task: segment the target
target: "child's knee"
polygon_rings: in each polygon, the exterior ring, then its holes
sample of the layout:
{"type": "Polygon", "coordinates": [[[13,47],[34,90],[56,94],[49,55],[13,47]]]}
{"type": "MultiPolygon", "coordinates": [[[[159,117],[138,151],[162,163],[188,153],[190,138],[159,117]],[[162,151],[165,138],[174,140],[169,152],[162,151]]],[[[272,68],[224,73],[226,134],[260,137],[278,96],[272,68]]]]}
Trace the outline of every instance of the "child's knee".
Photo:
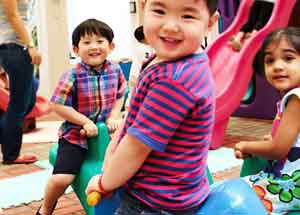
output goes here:
{"type": "Polygon", "coordinates": [[[49,181],[49,183],[50,183],[54,186],[58,187],[62,187],[69,186],[73,181],[75,177],[75,175],[63,174],[54,174],[56,175],[52,175],[49,181]]]}

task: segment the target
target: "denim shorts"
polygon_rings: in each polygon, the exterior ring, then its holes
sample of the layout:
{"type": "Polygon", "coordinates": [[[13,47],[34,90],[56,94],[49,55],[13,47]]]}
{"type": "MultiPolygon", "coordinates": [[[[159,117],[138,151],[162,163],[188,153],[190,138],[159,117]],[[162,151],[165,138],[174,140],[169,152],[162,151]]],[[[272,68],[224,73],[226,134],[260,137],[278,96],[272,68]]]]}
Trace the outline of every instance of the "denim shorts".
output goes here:
{"type": "Polygon", "coordinates": [[[149,206],[137,199],[127,192],[125,191],[124,195],[122,199],[120,207],[115,211],[114,215],[194,215],[198,212],[202,205],[198,206],[194,208],[183,211],[175,211],[156,209],[149,206]]]}

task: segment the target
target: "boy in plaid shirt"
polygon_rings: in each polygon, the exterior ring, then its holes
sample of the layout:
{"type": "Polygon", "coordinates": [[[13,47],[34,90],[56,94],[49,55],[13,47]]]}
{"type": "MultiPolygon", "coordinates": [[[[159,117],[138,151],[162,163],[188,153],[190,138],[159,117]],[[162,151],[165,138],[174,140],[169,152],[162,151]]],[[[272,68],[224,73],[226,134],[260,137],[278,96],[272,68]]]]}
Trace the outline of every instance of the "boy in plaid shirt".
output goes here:
{"type": "Polygon", "coordinates": [[[81,58],[81,62],[74,68],[63,74],[51,100],[53,108],[56,112],[65,119],[59,131],[59,145],[56,163],[54,166],[53,174],[49,179],[47,184],[43,203],[35,215],[52,214],[58,198],[64,193],[66,188],[70,185],[79,171],[87,151],[87,138],[98,135],[96,122],[103,121],[107,123],[109,130],[116,130],[126,85],[125,79],[119,66],[112,63],[106,59],[108,55],[114,48],[113,37],[114,37],[112,29],[106,24],[96,19],[88,19],[77,26],[73,32],[72,39],[73,51],[81,58]]]}

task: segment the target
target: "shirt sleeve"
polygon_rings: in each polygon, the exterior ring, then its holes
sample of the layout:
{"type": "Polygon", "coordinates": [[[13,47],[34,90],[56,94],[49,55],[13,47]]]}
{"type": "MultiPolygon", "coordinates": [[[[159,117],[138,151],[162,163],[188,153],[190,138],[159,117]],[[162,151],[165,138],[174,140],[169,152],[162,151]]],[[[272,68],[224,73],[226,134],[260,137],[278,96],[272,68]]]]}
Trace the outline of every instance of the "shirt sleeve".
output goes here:
{"type": "Polygon", "coordinates": [[[124,96],[127,84],[126,86],[126,82],[125,77],[124,75],[121,69],[120,68],[119,77],[118,84],[117,99],[122,98],[120,97],[124,96]]]}
{"type": "Polygon", "coordinates": [[[71,71],[64,73],[60,79],[59,82],[54,91],[54,93],[51,99],[51,102],[58,104],[66,105],[68,106],[72,106],[74,98],[73,97],[73,92],[72,94],[74,84],[75,82],[75,74],[71,71]]]}
{"type": "Polygon", "coordinates": [[[128,128],[127,133],[134,136],[153,149],[159,151],[164,151],[169,141],[173,136],[179,126],[185,118],[195,103],[193,97],[189,91],[176,81],[167,79],[168,80],[161,80],[150,87],[138,111],[136,118],[132,125],[128,128]]]}
{"type": "Polygon", "coordinates": [[[300,88],[296,88],[294,89],[293,89],[286,94],[282,99],[280,107],[281,112],[283,112],[285,109],[289,99],[292,95],[294,95],[298,97],[299,100],[300,98],[300,88]]]}

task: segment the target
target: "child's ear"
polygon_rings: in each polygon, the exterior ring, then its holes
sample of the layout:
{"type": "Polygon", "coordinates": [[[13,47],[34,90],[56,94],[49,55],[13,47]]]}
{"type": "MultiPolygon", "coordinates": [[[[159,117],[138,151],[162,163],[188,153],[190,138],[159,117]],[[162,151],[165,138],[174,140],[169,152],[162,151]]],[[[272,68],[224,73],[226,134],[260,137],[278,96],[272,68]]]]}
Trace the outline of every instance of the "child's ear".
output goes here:
{"type": "Polygon", "coordinates": [[[109,45],[110,49],[110,51],[113,51],[115,47],[115,44],[113,40],[109,45]]]}
{"type": "Polygon", "coordinates": [[[146,0],[140,0],[141,7],[144,11],[145,3],[146,5],[146,0]]]}
{"type": "Polygon", "coordinates": [[[78,54],[79,48],[74,46],[73,47],[73,51],[78,57],[78,54]]]}
{"type": "Polygon", "coordinates": [[[210,17],[208,25],[208,30],[212,30],[211,29],[218,20],[219,18],[219,14],[217,11],[210,17]]]}

